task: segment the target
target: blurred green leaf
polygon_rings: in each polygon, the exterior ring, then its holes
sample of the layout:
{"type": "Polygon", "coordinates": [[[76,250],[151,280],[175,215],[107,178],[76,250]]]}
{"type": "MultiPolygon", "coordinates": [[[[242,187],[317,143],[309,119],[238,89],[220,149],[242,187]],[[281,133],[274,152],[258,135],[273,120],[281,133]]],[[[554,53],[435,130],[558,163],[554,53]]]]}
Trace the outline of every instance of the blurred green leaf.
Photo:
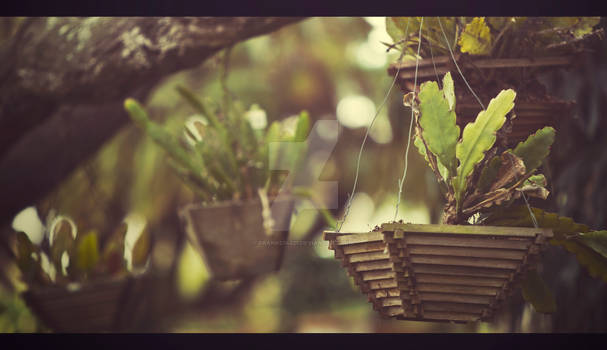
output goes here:
{"type": "Polygon", "coordinates": [[[97,263],[99,259],[98,243],[97,234],[95,231],[90,231],[81,238],[78,245],[77,250],[77,258],[76,265],[81,271],[85,272],[89,272],[93,270],[97,263]]]}
{"type": "Polygon", "coordinates": [[[601,255],[605,258],[607,258],[607,231],[603,230],[604,231],[594,231],[582,233],[579,235],[579,239],[585,244],[596,252],[601,255]]]}
{"type": "Polygon", "coordinates": [[[525,300],[526,301],[532,304],[536,312],[543,313],[552,313],[556,311],[556,301],[552,293],[536,270],[528,270],[522,282],[522,293],[525,300]]]}

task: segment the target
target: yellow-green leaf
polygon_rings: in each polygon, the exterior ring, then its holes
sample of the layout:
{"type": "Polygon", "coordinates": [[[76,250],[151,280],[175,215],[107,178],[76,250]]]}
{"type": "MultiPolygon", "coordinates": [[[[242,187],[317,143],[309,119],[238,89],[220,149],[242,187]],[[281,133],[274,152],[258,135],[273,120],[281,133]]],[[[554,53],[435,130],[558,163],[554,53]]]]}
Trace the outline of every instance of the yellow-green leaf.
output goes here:
{"type": "Polygon", "coordinates": [[[467,24],[458,42],[461,52],[468,53],[474,55],[484,55],[489,54],[492,48],[492,38],[489,27],[486,25],[484,17],[475,17],[471,22],[467,24]]]}
{"type": "Polygon", "coordinates": [[[77,249],[77,260],[76,265],[81,271],[86,272],[91,272],[96,265],[99,258],[98,243],[97,235],[95,231],[91,231],[81,237],[77,249]]]}
{"type": "MultiPolygon", "coordinates": [[[[424,158],[428,163],[429,166],[431,166],[426,151],[425,145],[424,145],[422,140],[417,136],[415,136],[414,143],[414,144],[418,150],[418,151],[424,158]]],[[[446,167],[437,159],[437,164],[439,172],[443,179],[447,179],[448,173],[448,171],[446,167]]]]}
{"type": "Polygon", "coordinates": [[[420,106],[420,112],[419,122],[422,129],[422,136],[428,148],[447,169],[450,178],[455,175],[457,166],[455,150],[460,134],[460,130],[456,123],[456,116],[454,111],[449,108],[449,103],[439,88],[436,82],[430,81],[421,85],[419,94],[420,106]]]}
{"type": "Polygon", "coordinates": [[[458,206],[461,202],[461,196],[466,189],[467,179],[471,174],[476,164],[482,160],[486,151],[487,151],[494,145],[496,138],[496,133],[503,125],[506,120],[506,114],[511,111],[514,106],[514,100],[517,94],[511,89],[500,91],[497,97],[491,100],[487,109],[480,112],[474,122],[467,124],[463,131],[461,140],[456,147],[456,155],[460,162],[457,171],[457,175],[453,180],[453,186],[455,191],[455,195],[458,206]]]}

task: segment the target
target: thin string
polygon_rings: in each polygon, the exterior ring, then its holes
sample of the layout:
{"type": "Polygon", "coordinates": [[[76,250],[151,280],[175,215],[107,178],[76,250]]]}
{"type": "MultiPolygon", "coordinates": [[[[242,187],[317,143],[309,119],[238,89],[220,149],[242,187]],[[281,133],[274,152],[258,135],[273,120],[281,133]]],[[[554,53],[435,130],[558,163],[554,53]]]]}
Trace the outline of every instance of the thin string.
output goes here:
{"type": "MultiPolygon", "coordinates": [[[[397,217],[403,189],[403,185],[407,174],[408,166],[408,157],[410,146],[411,137],[412,129],[414,118],[414,110],[412,105],[411,112],[411,118],[409,128],[406,150],[405,155],[405,164],[402,178],[399,180],[398,185],[399,192],[398,193],[397,202],[395,206],[395,212],[393,221],[396,221],[397,217]]],[[[420,22],[419,34],[418,39],[418,46],[416,60],[416,67],[415,71],[413,92],[415,93],[417,82],[418,73],[419,57],[421,45],[421,35],[423,23],[423,16],[420,22]]]]}
{"type": "Polygon", "coordinates": [[[431,42],[429,39],[428,41],[431,57],[431,59],[433,66],[437,83],[439,87],[440,90],[441,88],[442,90],[440,81],[436,67],[434,58],[433,53],[431,42]]]}
{"type": "MultiPolygon", "coordinates": [[[[355,194],[359,175],[361,157],[367,139],[370,131],[375,122],[375,121],[384,105],[389,97],[390,93],[394,86],[398,77],[400,70],[401,62],[404,55],[406,49],[406,45],[403,45],[403,49],[398,59],[397,71],[392,82],[390,87],[385,96],[384,99],[378,108],[369,126],[366,131],[363,141],[360,148],[357,160],[356,173],[352,191],[348,198],[345,209],[343,218],[340,222],[337,228],[336,232],[340,232],[341,229],[349,213],[351,205],[352,200],[355,194]]],[[[406,38],[408,34],[408,30],[410,19],[409,17],[406,27],[404,37],[406,38]]]]}
{"type": "Polygon", "coordinates": [[[470,91],[477,100],[478,102],[481,106],[483,110],[485,110],[485,106],[483,104],[480,99],[473,90],[465,78],[457,63],[447,37],[442,25],[442,22],[440,21],[440,17],[437,17],[438,22],[439,24],[446,43],[450,53],[453,61],[460,75],[470,91]]]}

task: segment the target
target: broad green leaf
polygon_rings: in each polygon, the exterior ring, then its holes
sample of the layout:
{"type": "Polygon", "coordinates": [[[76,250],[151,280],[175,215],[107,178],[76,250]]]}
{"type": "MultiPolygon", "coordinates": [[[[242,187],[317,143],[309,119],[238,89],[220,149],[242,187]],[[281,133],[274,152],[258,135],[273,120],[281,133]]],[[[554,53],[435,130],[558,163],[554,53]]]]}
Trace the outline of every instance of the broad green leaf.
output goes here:
{"type": "Polygon", "coordinates": [[[86,234],[82,236],[78,244],[77,251],[77,258],[76,265],[81,271],[86,272],[91,272],[96,265],[99,258],[98,245],[97,234],[95,231],[91,231],[86,234]]]}
{"type": "Polygon", "coordinates": [[[527,172],[530,173],[541,165],[544,159],[548,156],[550,149],[555,137],[555,130],[551,127],[544,127],[528,137],[525,141],[519,143],[515,148],[513,152],[518,156],[523,159],[527,172]]]}
{"type": "MultiPolygon", "coordinates": [[[[417,136],[415,136],[414,143],[414,144],[418,150],[418,151],[424,158],[428,163],[428,164],[431,168],[430,162],[427,155],[425,145],[424,145],[422,140],[417,136]]],[[[446,167],[437,159],[437,164],[439,172],[443,179],[447,179],[448,173],[448,171],[446,167]]]]}
{"type": "Polygon", "coordinates": [[[497,176],[498,173],[501,166],[501,160],[499,156],[494,156],[489,162],[482,170],[477,186],[478,192],[480,193],[484,193],[488,191],[497,176]]]}
{"type": "Polygon", "coordinates": [[[133,248],[132,255],[132,263],[133,267],[139,268],[144,267],[148,259],[151,249],[151,239],[149,231],[146,226],[142,231],[133,248]]]}
{"type": "Polygon", "coordinates": [[[489,27],[485,23],[484,17],[477,17],[467,24],[458,42],[461,52],[468,53],[474,55],[484,55],[489,54],[492,48],[492,38],[489,27]]]}
{"type": "Polygon", "coordinates": [[[451,111],[455,111],[455,106],[456,102],[454,90],[454,83],[452,78],[450,72],[447,72],[444,77],[443,80],[443,92],[444,96],[448,103],[450,112],[451,111]]]}
{"type": "Polygon", "coordinates": [[[580,234],[579,239],[586,245],[605,258],[607,258],[607,231],[603,230],[604,231],[593,231],[580,234]]]}
{"type": "Polygon", "coordinates": [[[461,140],[456,147],[456,155],[460,162],[457,171],[457,175],[453,180],[453,184],[456,200],[459,206],[461,203],[461,197],[466,189],[467,180],[474,169],[475,165],[483,159],[485,152],[489,150],[494,144],[496,139],[496,132],[502,127],[506,120],[506,115],[514,106],[514,100],[517,94],[511,89],[501,91],[498,96],[491,100],[487,109],[480,112],[475,121],[466,125],[463,131],[461,140]]]}
{"type": "MultiPolygon", "coordinates": [[[[591,231],[589,227],[583,224],[575,223],[571,218],[560,216],[555,213],[546,212],[541,209],[532,207],[532,211],[535,216],[539,226],[543,228],[552,228],[555,239],[562,240],[566,239],[566,235],[575,233],[591,231]]],[[[534,227],[533,222],[530,215],[529,210],[526,205],[520,205],[507,208],[501,208],[491,212],[484,222],[485,225],[505,226],[534,227]]]]}
{"type": "Polygon", "coordinates": [[[454,111],[449,109],[449,104],[440,90],[436,82],[430,81],[421,85],[419,94],[420,104],[420,112],[419,122],[422,129],[422,136],[428,147],[428,148],[447,169],[450,178],[456,174],[456,165],[455,149],[459,138],[460,130],[456,123],[456,116],[454,111]]]}
{"type": "MultiPolygon", "coordinates": [[[[607,259],[603,254],[605,234],[600,231],[594,235],[590,232],[590,228],[583,224],[576,223],[570,218],[560,216],[554,213],[546,212],[538,208],[531,208],[537,220],[539,227],[552,229],[554,234],[554,238],[550,240],[551,245],[561,246],[575,255],[579,263],[587,269],[591,276],[602,279],[607,283],[607,259]],[[581,237],[593,237],[585,239],[581,237]]],[[[490,214],[483,224],[487,225],[521,227],[534,227],[527,207],[523,205],[515,207],[496,210],[490,214]]]]}
{"type": "Polygon", "coordinates": [[[607,259],[603,256],[577,239],[554,239],[550,241],[551,244],[564,247],[567,250],[575,255],[580,265],[584,266],[592,277],[601,279],[607,283],[607,259]]]}
{"type": "Polygon", "coordinates": [[[552,313],[556,311],[556,302],[554,296],[541,277],[536,270],[528,270],[522,282],[522,293],[525,300],[526,301],[532,304],[536,312],[545,313],[552,313]]]}

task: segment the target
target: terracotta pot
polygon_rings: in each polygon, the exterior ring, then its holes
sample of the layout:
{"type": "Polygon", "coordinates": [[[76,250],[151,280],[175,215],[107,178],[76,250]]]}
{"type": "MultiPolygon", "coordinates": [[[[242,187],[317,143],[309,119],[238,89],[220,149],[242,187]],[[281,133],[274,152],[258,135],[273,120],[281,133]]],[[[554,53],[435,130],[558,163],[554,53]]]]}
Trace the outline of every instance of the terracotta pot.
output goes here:
{"type": "Polygon", "coordinates": [[[190,241],[202,250],[202,255],[213,277],[220,280],[242,279],[278,270],[281,265],[290,223],[294,202],[291,197],[283,199],[278,199],[270,203],[274,228],[271,235],[267,235],[263,223],[261,202],[257,200],[246,202],[225,202],[207,206],[199,204],[191,204],[183,208],[179,214],[184,224],[186,233],[190,241]]]}
{"type": "MultiPolygon", "coordinates": [[[[532,76],[530,70],[544,70],[574,65],[575,56],[548,57],[535,59],[521,58],[495,59],[457,55],[456,59],[468,82],[479,96],[485,105],[503,89],[511,88],[512,86],[500,82],[500,75],[507,70],[509,75],[519,75],[533,82],[532,86],[523,85],[527,90],[519,93],[515,102],[514,112],[516,116],[512,124],[512,130],[508,137],[508,145],[514,147],[518,142],[523,141],[531,134],[545,126],[551,126],[558,129],[559,123],[562,119],[571,116],[575,103],[570,101],[560,101],[541,92],[543,88],[532,76]]],[[[456,106],[457,124],[462,128],[469,122],[474,121],[481,109],[480,105],[465,85],[450,56],[441,56],[434,59],[423,59],[419,61],[417,85],[417,91],[421,83],[431,80],[437,80],[437,75],[442,84],[442,78],[446,72],[450,71],[456,85],[456,106]]],[[[392,64],[387,71],[393,77],[400,66],[397,82],[404,94],[413,90],[416,64],[414,60],[404,61],[400,65],[392,64]]]]}
{"type": "Polygon", "coordinates": [[[23,297],[30,308],[46,326],[57,332],[77,333],[104,332],[115,332],[127,330],[131,319],[133,309],[136,305],[143,290],[141,277],[129,277],[125,278],[100,280],[81,285],[79,289],[73,290],[58,286],[50,286],[39,288],[33,288],[23,293],[23,297]]]}
{"type": "Polygon", "coordinates": [[[503,300],[515,290],[520,277],[529,269],[535,268],[540,251],[547,239],[553,235],[551,229],[533,228],[460,225],[428,225],[390,223],[384,224],[378,230],[366,233],[347,233],[325,232],[324,238],[360,289],[381,315],[401,320],[467,322],[490,320],[500,308],[503,300]]]}

